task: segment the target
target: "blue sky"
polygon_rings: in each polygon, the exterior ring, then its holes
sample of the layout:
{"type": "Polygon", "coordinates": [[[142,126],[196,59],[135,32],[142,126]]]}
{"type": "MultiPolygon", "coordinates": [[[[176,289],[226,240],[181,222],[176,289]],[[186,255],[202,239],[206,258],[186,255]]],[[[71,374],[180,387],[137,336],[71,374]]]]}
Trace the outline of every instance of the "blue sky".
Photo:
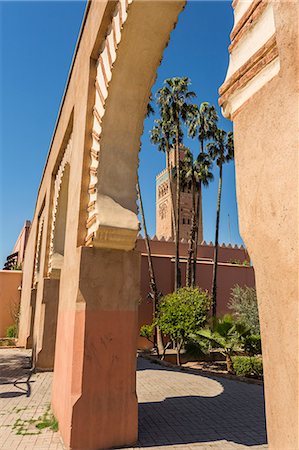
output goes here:
{"type": "MultiPolygon", "coordinates": [[[[76,1],[56,2],[1,2],[0,94],[1,98],[0,137],[1,176],[0,187],[0,268],[11,250],[25,220],[33,217],[37,192],[71,61],[85,8],[85,2],[76,1]]],[[[230,2],[206,2],[196,1],[188,3],[179,20],[164,55],[153,90],[154,94],[166,78],[173,76],[188,76],[192,82],[192,88],[197,94],[197,102],[207,101],[216,106],[218,101],[218,88],[223,82],[227,70],[229,37],[233,22],[233,16],[230,2]]],[[[155,118],[146,119],[140,156],[140,179],[148,226],[151,236],[155,231],[155,175],[164,168],[165,158],[149,142],[149,132],[155,118]]],[[[238,230],[234,164],[230,163],[224,170],[221,222],[220,229],[220,241],[242,243],[238,230]],[[228,222],[228,214],[230,218],[230,234],[228,222]]],[[[215,167],[215,180],[203,193],[204,239],[209,241],[214,239],[218,176],[215,167]]],[[[227,130],[232,130],[232,124],[221,117],[218,125],[227,130]]],[[[196,155],[199,144],[195,141],[187,142],[196,155]]]]}

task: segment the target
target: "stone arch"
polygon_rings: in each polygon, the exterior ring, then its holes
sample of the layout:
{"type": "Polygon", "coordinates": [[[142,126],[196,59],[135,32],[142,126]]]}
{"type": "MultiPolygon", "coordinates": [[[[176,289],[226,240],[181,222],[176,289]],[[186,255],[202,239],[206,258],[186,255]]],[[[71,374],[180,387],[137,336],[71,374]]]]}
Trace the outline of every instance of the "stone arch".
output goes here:
{"type": "Polygon", "coordinates": [[[137,195],[136,190],[138,155],[144,119],[152,85],[156,77],[156,72],[161,60],[163,51],[168,42],[170,34],[184,5],[182,1],[166,2],[128,2],[121,0],[117,4],[112,22],[107,31],[107,36],[99,54],[95,84],[96,96],[93,110],[94,118],[92,136],[88,214],[86,244],[104,248],[115,248],[128,250],[134,248],[139,228],[136,201],[137,195]],[[136,39],[136,35],[140,35],[143,39],[136,39]]]}
{"type": "Polygon", "coordinates": [[[66,225],[68,202],[69,181],[70,169],[70,163],[72,147],[72,134],[69,139],[61,161],[56,174],[54,184],[54,190],[52,208],[51,228],[49,249],[48,266],[48,275],[53,278],[59,278],[63,262],[66,230],[66,225]]]}

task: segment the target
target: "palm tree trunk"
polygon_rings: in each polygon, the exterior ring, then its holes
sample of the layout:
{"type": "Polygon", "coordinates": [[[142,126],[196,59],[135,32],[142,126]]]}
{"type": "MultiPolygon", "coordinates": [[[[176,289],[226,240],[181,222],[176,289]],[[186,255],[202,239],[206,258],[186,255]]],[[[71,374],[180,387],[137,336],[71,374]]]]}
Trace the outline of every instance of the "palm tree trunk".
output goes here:
{"type": "Polygon", "coordinates": [[[169,189],[171,200],[171,207],[172,225],[172,229],[175,242],[176,240],[176,230],[175,221],[174,202],[173,187],[172,182],[172,178],[169,161],[169,157],[170,147],[167,141],[166,158],[166,163],[168,175],[169,189]]]}
{"type": "MultiPolygon", "coordinates": [[[[194,288],[196,285],[196,278],[197,260],[198,246],[198,242],[199,220],[200,222],[202,203],[201,205],[202,188],[202,184],[201,180],[199,180],[198,191],[197,203],[196,212],[196,228],[194,244],[193,259],[193,264],[192,279],[191,286],[194,288]]],[[[200,152],[203,153],[204,151],[204,142],[201,138],[200,143],[200,152]]]]}
{"type": "Polygon", "coordinates": [[[234,371],[232,359],[230,354],[226,353],[226,360],[227,372],[230,374],[235,374],[235,371],[234,371]]]}
{"type": "Polygon", "coordinates": [[[196,233],[196,219],[195,192],[195,187],[193,181],[192,183],[192,214],[191,223],[190,236],[188,250],[188,255],[186,267],[186,285],[187,287],[191,286],[193,289],[194,285],[194,281],[192,284],[193,279],[192,274],[192,264],[194,252],[194,245],[196,233]]]}
{"type": "Polygon", "coordinates": [[[219,169],[219,173],[218,196],[217,206],[216,221],[215,243],[214,252],[214,263],[213,268],[212,291],[212,313],[213,317],[216,317],[217,309],[217,279],[218,257],[218,242],[219,234],[220,212],[221,203],[222,183],[222,164],[220,164],[219,169]]]}
{"type": "MultiPolygon", "coordinates": [[[[153,303],[153,316],[155,319],[159,297],[154,271],[151,252],[150,245],[145,218],[142,198],[141,193],[139,180],[139,176],[137,176],[137,191],[140,207],[141,216],[143,229],[144,229],[145,241],[146,246],[148,263],[150,282],[150,289],[152,293],[153,303]]],[[[164,349],[163,342],[160,330],[156,327],[155,331],[154,340],[154,345],[157,349],[157,354],[161,353],[164,349]]]]}
{"type": "Polygon", "coordinates": [[[175,246],[175,291],[180,288],[181,284],[181,278],[179,258],[179,253],[180,231],[180,166],[179,143],[179,124],[177,118],[176,135],[176,223],[175,246]]]}

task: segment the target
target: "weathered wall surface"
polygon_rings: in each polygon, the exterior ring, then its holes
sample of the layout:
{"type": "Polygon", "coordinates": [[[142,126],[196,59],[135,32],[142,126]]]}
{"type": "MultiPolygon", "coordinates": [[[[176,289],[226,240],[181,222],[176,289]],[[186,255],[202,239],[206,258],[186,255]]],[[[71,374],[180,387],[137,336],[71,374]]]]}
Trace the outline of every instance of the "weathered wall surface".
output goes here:
{"type": "Polygon", "coordinates": [[[221,89],[221,102],[225,113],[234,119],[236,175],[240,231],[251,257],[255,269],[263,348],[267,429],[270,449],[293,450],[299,448],[298,417],[299,408],[298,383],[299,354],[298,343],[298,192],[298,149],[299,145],[298,126],[299,100],[298,45],[298,2],[235,2],[235,26],[232,33],[231,60],[226,83],[221,89]]]}
{"type": "Polygon", "coordinates": [[[20,290],[17,288],[21,287],[22,281],[22,272],[9,270],[10,271],[1,270],[0,273],[0,337],[5,337],[6,333],[7,327],[14,324],[14,312],[16,312],[20,303],[20,290]]]}

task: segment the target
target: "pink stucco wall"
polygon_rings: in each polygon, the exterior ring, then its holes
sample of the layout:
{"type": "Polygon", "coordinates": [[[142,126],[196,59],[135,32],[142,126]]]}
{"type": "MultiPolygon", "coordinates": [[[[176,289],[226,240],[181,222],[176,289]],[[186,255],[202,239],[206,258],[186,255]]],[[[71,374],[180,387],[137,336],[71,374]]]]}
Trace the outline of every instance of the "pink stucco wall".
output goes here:
{"type": "MultiPolygon", "coordinates": [[[[236,260],[243,261],[248,260],[248,256],[244,248],[233,248],[221,247],[219,250],[219,261],[217,280],[217,312],[219,316],[224,314],[230,312],[227,306],[230,296],[231,288],[235,285],[254,287],[255,285],[254,267],[232,264],[226,261],[236,260]]],[[[154,268],[158,290],[165,294],[172,292],[174,284],[174,242],[151,241],[151,246],[154,268]]],[[[138,314],[138,318],[139,328],[144,324],[151,322],[153,313],[152,306],[152,302],[148,300],[149,286],[148,264],[144,241],[140,238],[137,243],[137,247],[141,252],[141,295],[138,314]]],[[[210,291],[212,283],[213,261],[213,246],[207,245],[199,246],[198,253],[200,261],[197,265],[197,281],[199,286],[210,291]]],[[[182,275],[182,283],[185,284],[186,263],[183,257],[187,255],[188,244],[181,244],[180,253],[182,257],[181,267],[182,275]]],[[[144,339],[139,337],[138,342],[138,348],[148,347],[149,343],[144,339]]]]}
{"type": "Polygon", "coordinates": [[[6,333],[7,327],[13,324],[13,319],[12,310],[16,308],[20,301],[20,290],[18,289],[21,285],[22,279],[22,271],[17,271],[1,270],[0,273],[0,337],[5,337],[6,333]]]}

